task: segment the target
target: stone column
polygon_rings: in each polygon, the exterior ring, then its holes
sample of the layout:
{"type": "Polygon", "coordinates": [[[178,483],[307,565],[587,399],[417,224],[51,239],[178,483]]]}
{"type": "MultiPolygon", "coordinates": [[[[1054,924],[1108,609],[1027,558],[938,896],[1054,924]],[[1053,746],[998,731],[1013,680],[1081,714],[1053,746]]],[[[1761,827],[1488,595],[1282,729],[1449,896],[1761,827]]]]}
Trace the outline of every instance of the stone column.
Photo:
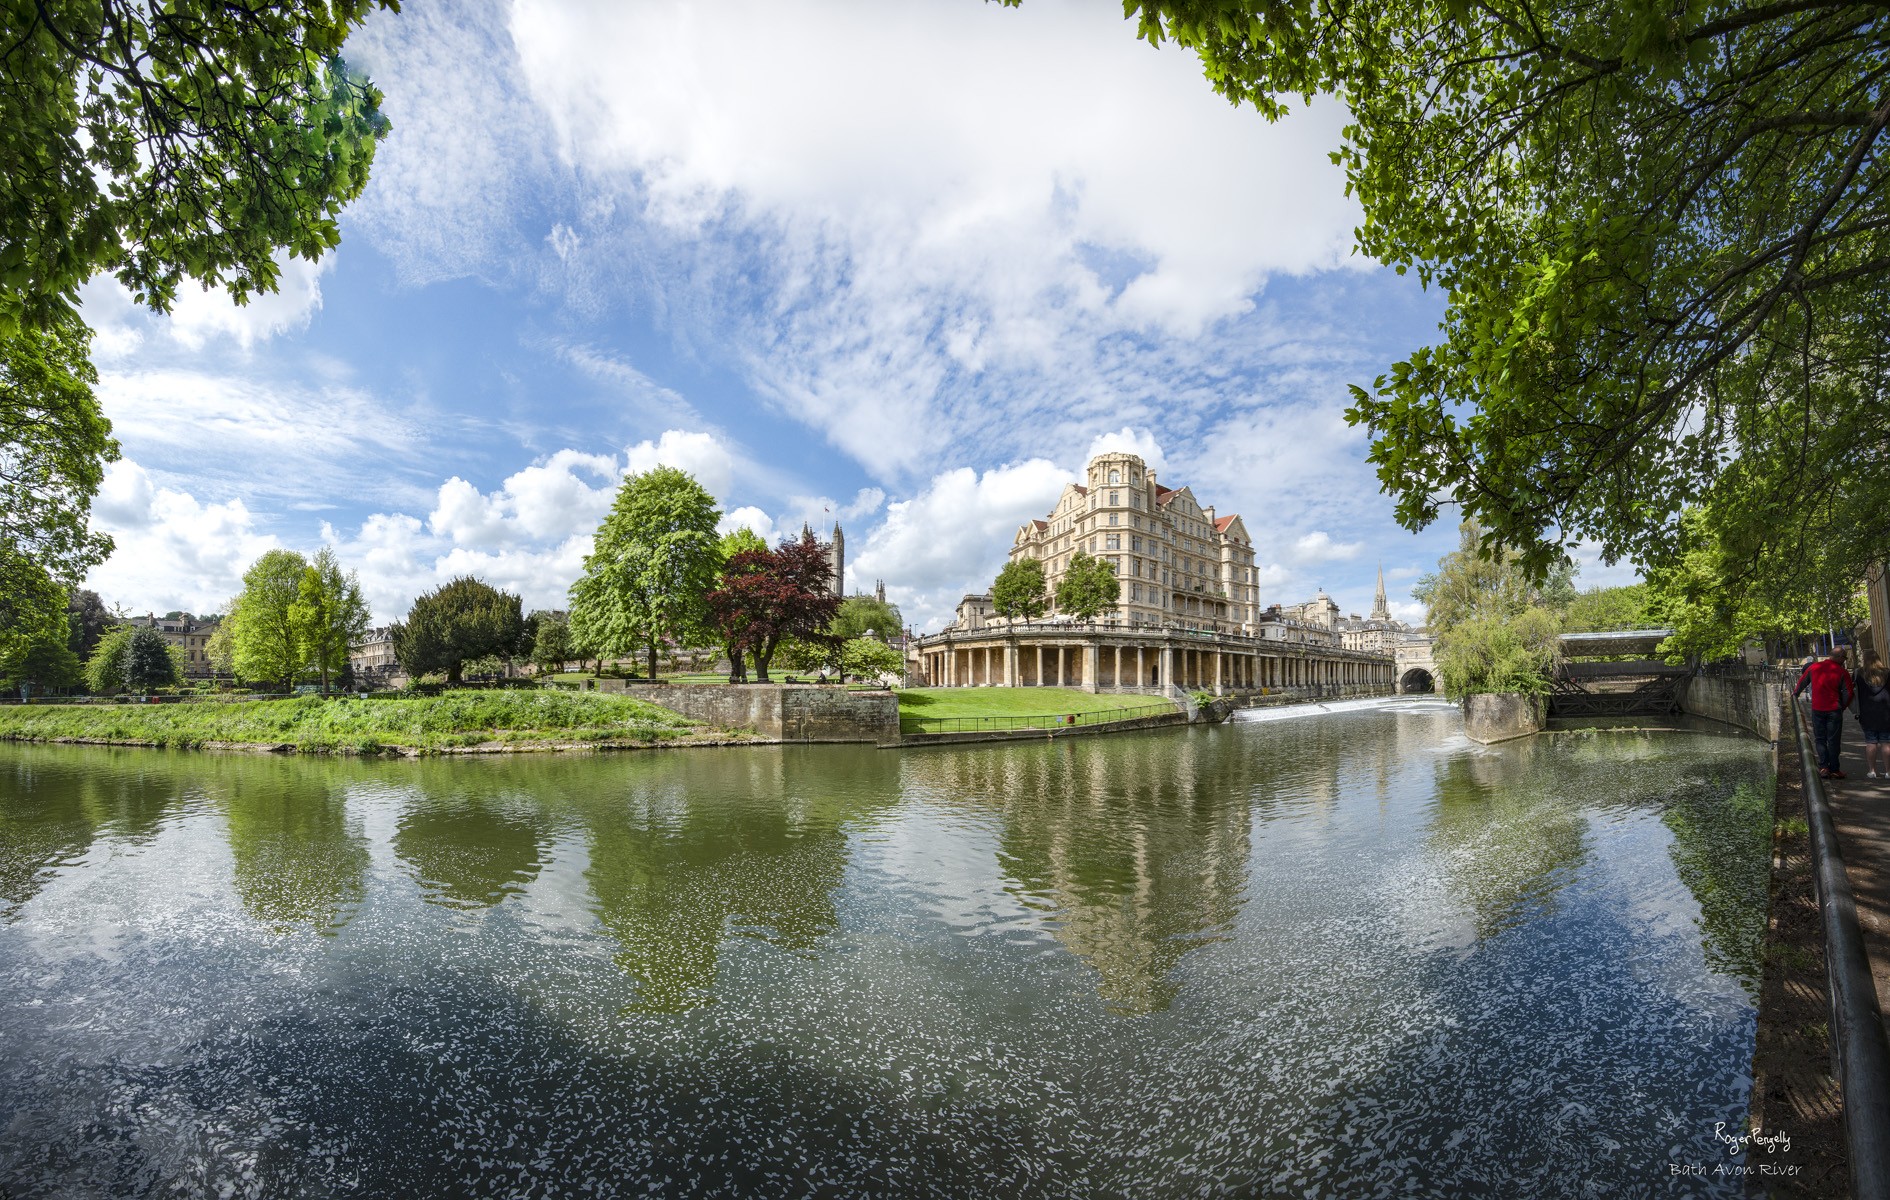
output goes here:
{"type": "Polygon", "coordinates": [[[1225,694],[1223,678],[1223,653],[1218,647],[1212,652],[1213,662],[1213,686],[1216,696],[1225,694]]]}
{"type": "Polygon", "coordinates": [[[1164,689],[1176,686],[1174,673],[1175,653],[1173,646],[1165,643],[1159,651],[1158,670],[1159,686],[1164,689]]]}
{"type": "Polygon", "coordinates": [[[1083,653],[1084,672],[1083,689],[1091,693],[1099,692],[1100,660],[1100,647],[1093,641],[1082,647],[1083,653]]]}

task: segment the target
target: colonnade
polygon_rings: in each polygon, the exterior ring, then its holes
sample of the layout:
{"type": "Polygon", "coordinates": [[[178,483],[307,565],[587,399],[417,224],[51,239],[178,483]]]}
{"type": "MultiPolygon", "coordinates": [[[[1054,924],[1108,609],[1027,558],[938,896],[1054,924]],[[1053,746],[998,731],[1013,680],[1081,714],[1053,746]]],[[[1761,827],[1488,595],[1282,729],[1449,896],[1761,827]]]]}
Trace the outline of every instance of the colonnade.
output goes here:
{"type": "Polygon", "coordinates": [[[1169,686],[1220,693],[1241,690],[1314,688],[1344,690],[1387,690],[1396,686],[1395,666],[1389,658],[1296,645],[1291,649],[1257,640],[1237,642],[1124,638],[1074,639],[1054,636],[1025,637],[942,640],[921,647],[921,665],[930,686],[1064,686],[1090,691],[1163,690],[1169,686]]]}

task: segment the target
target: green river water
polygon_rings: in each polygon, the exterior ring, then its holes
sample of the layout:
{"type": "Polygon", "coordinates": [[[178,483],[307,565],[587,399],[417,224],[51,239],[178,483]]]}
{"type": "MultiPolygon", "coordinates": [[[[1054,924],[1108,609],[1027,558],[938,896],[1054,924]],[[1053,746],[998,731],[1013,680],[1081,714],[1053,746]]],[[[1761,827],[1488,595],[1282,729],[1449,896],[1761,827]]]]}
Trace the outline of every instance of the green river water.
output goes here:
{"type": "Polygon", "coordinates": [[[0,1196],[1610,1196],[1739,1194],[1737,1182],[1676,1175],[1676,1165],[1734,1163],[1715,1128],[1740,1129],[1747,1107],[1768,864],[1770,749],[1753,740],[1713,733],[1580,732],[1477,748],[1448,704],[1404,700],[1109,738],[889,752],[849,747],[741,748],[447,761],[383,761],[0,745],[0,1196]]]}

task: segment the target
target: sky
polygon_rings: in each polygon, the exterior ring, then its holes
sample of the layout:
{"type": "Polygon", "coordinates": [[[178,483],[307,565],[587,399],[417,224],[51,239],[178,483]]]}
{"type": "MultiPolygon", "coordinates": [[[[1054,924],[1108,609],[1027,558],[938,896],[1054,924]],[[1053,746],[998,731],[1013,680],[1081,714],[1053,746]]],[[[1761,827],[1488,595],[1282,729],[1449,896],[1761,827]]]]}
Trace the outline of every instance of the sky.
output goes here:
{"type": "Polygon", "coordinates": [[[1456,540],[1451,520],[1415,535],[1399,528],[1344,411],[1350,393],[1435,336],[1442,300],[1352,252],[1357,210],[1329,158],[1346,113],[1322,100],[1274,125],[1215,96],[1187,51],[1147,46],[1109,5],[1033,0],[1015,9],[968,0],[870,6],[853,0],[519,0],[418,5],[375,17],[347,43],[347,57],[382,89],[391,126],[364,194],[342,214],[342,245],[317,263],[285,259],[280,292],[242,305],[192,287],[168,316],[143,311],[109,278],[84,288],[102,402],[123,448],[93,508],[119,549],[87,583],[126,611],[220,611],[264,550],[332,547],[359,576],[378,623],[402,618],[415,595],[463,573],[521,593],[527,608],[559,608],[622,477],[663,463],[689,470],[720,500],[725,520],[773,538],[843,523],[851,587],[882,581],[916,630],[940,628],[963,593],[987,590],[1021,522],[1047,513],[1093,452],[1127,446],[1220,513],[1240,512],[1255,542],[1265,602],[1299,602],[1323,587],[1347,612],[1368,612],[1380,562],[1397,616],[1422,620],[1409,588],[1456,540]]]}

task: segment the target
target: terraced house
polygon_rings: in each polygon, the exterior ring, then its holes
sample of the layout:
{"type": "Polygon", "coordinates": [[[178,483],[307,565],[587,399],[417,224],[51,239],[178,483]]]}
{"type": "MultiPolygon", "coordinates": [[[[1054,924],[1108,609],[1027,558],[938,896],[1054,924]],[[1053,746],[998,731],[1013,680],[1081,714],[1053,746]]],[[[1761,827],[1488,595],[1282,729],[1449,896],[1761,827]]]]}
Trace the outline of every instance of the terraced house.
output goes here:
{"type": "Polygon", "coordinates": [[[1140,457],[1126,452],[1107,452],[1089,460],[1085,483],[1067,485],[1049,517],[1025,523],[1016,533],[1010,559],[1036,558],[1042,562],[1052,598],[1073,554],[1081,549],[1114,565],[1122,593],[1114,611],[1098,618],[1109,624],[1249,632],[1260,619],[1252,542],[1239,515],[1218,516],[1213,506],[1202,506],[1189,487],[1172,488],[1162,485],[1140,457]]]}

